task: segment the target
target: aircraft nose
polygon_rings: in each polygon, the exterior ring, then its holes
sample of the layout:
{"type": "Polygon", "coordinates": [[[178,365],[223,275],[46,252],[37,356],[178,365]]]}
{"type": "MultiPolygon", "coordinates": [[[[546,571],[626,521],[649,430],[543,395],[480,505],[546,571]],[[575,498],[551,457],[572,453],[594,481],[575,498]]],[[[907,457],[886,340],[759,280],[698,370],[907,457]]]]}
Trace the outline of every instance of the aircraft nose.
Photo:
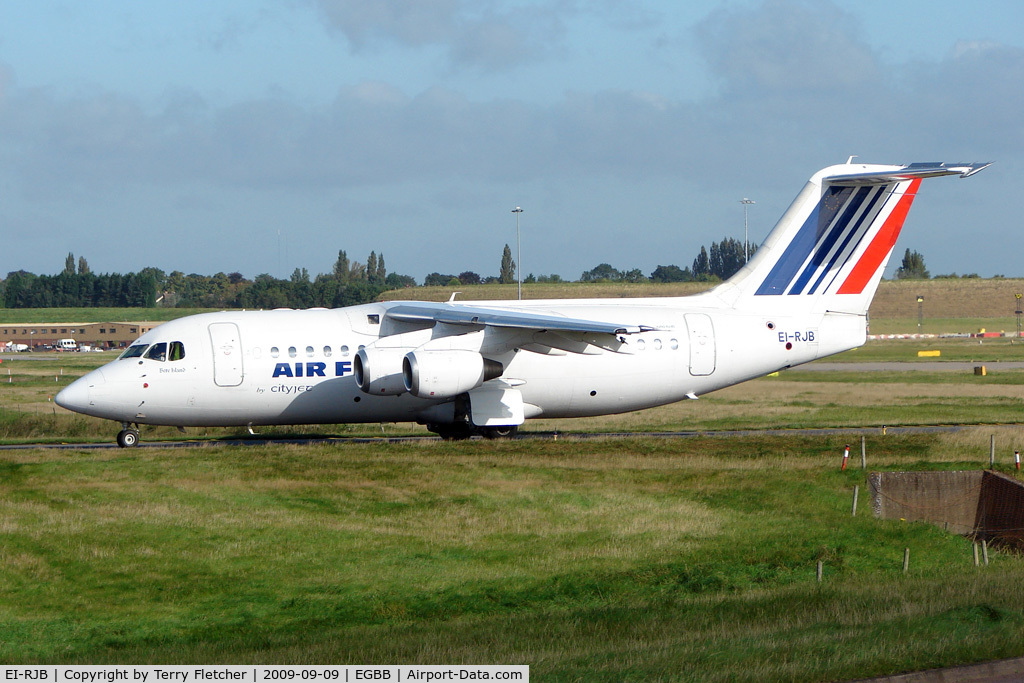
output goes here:
{"type": "Polygon", "coordinates": [[[90,389],[95,386],[101,384],[105,381],[102,374],[99,370],[95,370],[73,382],[58,393],[55,399],[56,404],[68,410],[81,412],[87,409],[90,404],[90,389]]]}

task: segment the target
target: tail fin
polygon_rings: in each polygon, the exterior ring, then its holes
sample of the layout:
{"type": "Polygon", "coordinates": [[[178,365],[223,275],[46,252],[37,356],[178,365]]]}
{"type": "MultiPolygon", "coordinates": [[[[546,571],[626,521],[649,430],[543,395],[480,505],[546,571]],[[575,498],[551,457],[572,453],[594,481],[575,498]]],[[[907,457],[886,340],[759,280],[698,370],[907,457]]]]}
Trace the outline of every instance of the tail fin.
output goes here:
{"type": "Polygon", "coordinates": [[[863,315],[867,310],[922,179],[953,174],[968,178],[990,164],[915,163],[905,166],[846,164],[823,169],[812,177],[748,264],[714,292],[733,305],[750,304],[759,308],[770,301],[795,310],[833,311],[863,315]]]}

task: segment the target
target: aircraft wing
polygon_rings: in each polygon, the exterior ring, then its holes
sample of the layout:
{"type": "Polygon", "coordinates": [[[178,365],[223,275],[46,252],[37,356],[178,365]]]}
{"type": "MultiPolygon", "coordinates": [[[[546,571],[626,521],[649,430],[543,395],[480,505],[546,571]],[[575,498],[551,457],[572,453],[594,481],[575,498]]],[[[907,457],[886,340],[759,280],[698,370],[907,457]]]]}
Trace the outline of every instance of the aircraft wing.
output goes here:
{"type": "Polygon", "coordinates": [[[573,318],[511,309],[470,306],[460,304],[407,302],[388,308],[386,316],[396,321],[415,322],[431,321],[450,325],[483,326],[523,330],[590,333],[616,335],[636,334],[657,328],[633,323],[610,322],[573,318]]]}

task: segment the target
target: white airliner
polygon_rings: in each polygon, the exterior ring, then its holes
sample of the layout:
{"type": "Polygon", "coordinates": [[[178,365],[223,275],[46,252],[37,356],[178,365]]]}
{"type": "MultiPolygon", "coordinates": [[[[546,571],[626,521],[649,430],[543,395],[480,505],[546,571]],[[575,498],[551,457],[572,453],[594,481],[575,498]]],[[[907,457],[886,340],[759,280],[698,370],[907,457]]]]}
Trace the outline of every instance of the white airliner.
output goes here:
{"type": "Polygon", "coordinates": [[[244,311],[201,314],[167,322],[140,337],[118,359],[78,379],[58,394],[55,401],[64,408],[122,423],[117,444],[130,447],[139,441],[138,425],[209,426],[376,422],[417,422],[446,438],[509,437],[530,417],[561,418],[621,413],[698,397],[712,391],[863,345],[868,307],[922,179],[953,174],[969,177],[989,164],[918,163],[902,166],[846,163],[815,173],[750,261],[733,278],[702,294],[676,298],[454,302],[385,302],[335,309],[244,311]]]}

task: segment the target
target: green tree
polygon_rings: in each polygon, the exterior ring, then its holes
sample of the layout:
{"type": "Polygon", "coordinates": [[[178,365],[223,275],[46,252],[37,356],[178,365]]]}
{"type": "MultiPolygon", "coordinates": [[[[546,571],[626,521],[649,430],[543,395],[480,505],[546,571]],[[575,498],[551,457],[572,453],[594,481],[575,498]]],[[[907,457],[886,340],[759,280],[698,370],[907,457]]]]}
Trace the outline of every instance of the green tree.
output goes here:
{"type": "Polygon", "coordinates": [[[452,280],[459,280],[454,274],[444,274],[436,272],[432,272],[425,277],[424,286],[448,286],[452,280]]]}
{"type": "Polygon", "coordinates": [[[580,282],[599,282],[603,281],[616,282],[623,280],[623,273],[607,263],[602,263],[590,270],[583,273],[580,278],[580,282]]]}
{"type": "Polygon", "coordinates": [[[660,265],[649,276],[652,281],[665,283],[670,282],[686,282],[694,280],[693,275],[689,268],[682,269],[675,265],[670,265],[666,266],[660,265]]]}
{"type": "Polygon", "coordinates": [[[78,260],[78,269],[77,271],[79,275],[83,275],[88,274],[91,272],[89,267],[87,261],[84,256],[80,256],[78,260]]]}
{"type": "Polygon", "coordinates": [[[340,282],[344,283],[349,280],[350,270],[350,265],[347,253],[343,250],[339,250],[337,259],[333,269],[334,275],[340,282]]]}
{"type": "Polygon", "coordinates": [[[65,266],[63,273],[71,275],[75,274],[75,259],[73,253],[69,253],[66,258],[65,266]]]}
{"type": "Polygon", "coordinates": [[[895,275],[897,279],[930,279],[930,274],[925,265],[923,257],[919,252],[906,249],[901,265],[897,270],[895,275]]]}
{"type": "Polygon", "coordinates": [[[391,289],[400,289],[416,286],[416,282],[413,277],[396,273],[389,273],[386,278],[385,281],[386,286],[391,289]]]}
{"type": "Polygon", "coordinates": [[[502,255],[499,276],[499,282],[503,284],[510,284],[516,282],[516,265],[512,258],[510,248],[507,243],[504,247],[502,255]]]}
{"type": "Polygon", "coordinates": [[[712,243],[709,260],[709,266],[710,274],[724,280],[728,279],[738,271],[745,263],[743,245],[741,241],[727,237],[718,243],[712,243]]]}
{"type": "Polygon", "coordinates": [[[371,251],[366,263],[366,280],[372,284],[377,284],[377,262],[378,260],[375,251],[371,251]]]}
{"type": "Polygon", "coordinates": [[[695,278],[699,280],[706,280],[711,276],[710,261],[706,248],[702,245],[699,255],[695,258],[691,270],[695,278]]]}

